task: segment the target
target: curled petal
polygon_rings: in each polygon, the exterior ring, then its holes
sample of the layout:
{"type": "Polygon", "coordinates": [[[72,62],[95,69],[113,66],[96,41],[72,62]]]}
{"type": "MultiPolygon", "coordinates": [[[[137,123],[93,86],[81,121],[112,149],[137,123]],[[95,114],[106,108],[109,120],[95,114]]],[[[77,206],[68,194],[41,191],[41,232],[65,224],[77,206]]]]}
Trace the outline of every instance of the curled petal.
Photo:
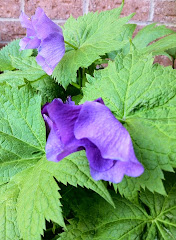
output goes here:
{"type": "Polygon", "coordinates": [[[21,23],[22,27],[29,29],[34,30],[32,23],[29,17],[23,12],[21,12],[19,19],[21,23]]]}
{"type": "Polygon", "coordinates": [[[138,162],[135,156],[130,136],[127,130],[123,126],[113,115],[109,109],[104,105],[98,102],[87,102],[83,104],[77,120],[75,124],[74,132],[77,139],[87,138],[93,143],[97,146],[100,151],[103,158],[107,159],[118,160],[126,162],[131,161],[138,162]]]}
{"type": "Polygon", "coordinates": [[[143,166],[139,163],[129,162],[115,161],[115,162],[114,166],[109,169],[105,171],[98,171],[91,167],[90,168],[90,172],[92,177],[96,180],[101,180],[110,181],[114,183],[118,183],[121,182],[125,174],[126,175],[132,177],[137,177],[141,175],[144,171],[144,170],[143,166]]]}
{"type": "Polygon", "coordinates": [[[19,45],[20,45],[20,49],[22,50],[27,49],[31,49],[38,48],[40,44],[41,41],[37,38],[35,37],[32,38],[28,37],[23,37],[25,38],[21,39],[19,45]]]}
{"type": "Polygon", "coordinates": [[[111,168],[113,167],[115,161],[110,159],[106,159],[102,158],[101,154],[98,148],[93,144],[89,141],[85,142],[86,155],[89,162],[89,165],[91,169],[93,169],[98,172],[102,172],[106,171],[111,168]]]}
{"type": "Polygon", "coordinates": [[[33,25],[38,38],[42,40],[48,37],[48,35],[49,35],[56,32],[56,33],[60,33],[62,36],[62,29],[50,19],[49,19],[41,8],[37,8],[36,12],[34,16],[32,16],[32,25],[33,25]]]}
{"type": "Polygon", "coordinates": [[[83,149],[84,148],[80,148],[80,144],[76,139],[72,141],[68,144],[64,144],[64,143],[60,134],[60,132],[57,128],[55,123],[53,123],[47,141],[46,147],[45,148],[47,160],[57,162],[59,161],[66,157],[68,155],[72,153],[83,149]]]}
{"type": "Polygon", "coordinates": [[[65,46],[63,36],[59,33],[53,33],[51,34],[41,42],[38,55],[36,59],[39,65],[41,65],[45,72],[46,72],[50,75],[51,75],[54,69],[60,60],[61,60],[65,53],[65,46]]]}
{"type": "Polygon", "coordinates": [[[84,149],[86,150],[86,154],[89,162],[91,174],[95,180],[104,180],[119,183],[125,175],[133,177],[138,177],[143,173],[144,169],[141,163],[138,162],[134,152],[131,139],[128,132],[123,126],[113,115],[109,109],[105,106],[103,101],[101,98],[91,102],[87,102],[82,105],[74,105],[74,104],[69,97],[65,105],[61,99],[56,99],[49,103],[48,103],[43,107],[42,112],[47,127],[50,131],[46,146],[46,151],[47,159],[51,161],[59,161],[71,153],[84,149]]]}
{"type": "Polygon", "coordinates": [[[46,63],[45,58],[41,56],[38,54],[36,58],[36,60],[37,62],[48,75],[52,75],[53,69],[46,63]]]}
{"type": "Polygon", "coordinates": [[[83,145],[82,141],[76,139],[73,132],[74,124],[77,117],[79,113],[81,106],[76,106],[68,104],[64,104],[60,99],[55,99],[49,104],[45,105],[45,106],[42,111],[43,116],[48,117],[47,119],[47,124],[50,125],[51,129],[51,130],[48,137],[46,147],[46,151],[47,159],[51,161],[58,161],[65,157],[66,156],[76,151],[83,149],[83,145]],[[53,122],[53,126],[51,126],[50,121],[51,122],[53,122]],[[49,117],[50,120],[48,120],[49,117]]]}

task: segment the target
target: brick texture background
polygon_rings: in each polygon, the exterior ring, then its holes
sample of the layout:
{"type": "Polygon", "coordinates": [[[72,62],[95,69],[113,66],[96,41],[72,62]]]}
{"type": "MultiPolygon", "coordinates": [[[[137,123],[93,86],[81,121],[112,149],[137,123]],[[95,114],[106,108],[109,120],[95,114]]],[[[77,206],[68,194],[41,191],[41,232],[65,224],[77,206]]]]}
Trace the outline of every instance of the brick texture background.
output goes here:
{"type": "MultiPolygon", "coordinates": [[[[62,25],[71,14],[75,17],[82,15],[90,11],[103,11],[109,9],[115,8],[120,6],[122,0],[0,0],[0,47],[6,44],[13,39],[20,38],[25,35],[25,29],[22,28],[19,21],[19,16],[21,11],[25,11],[26,14],[30,16],[34,14],[35,10],[39,6],[43,8],[47,15],[57,23],[62,25]]],[[[125,5],[121,16],[126,16],[131,13],[136,12],[136,14],[130,22],[138,25],[138,29],[140,29],[148,24],[155,22],[159,24],[164,24],[168,27],[172,29],[176,30],[176,0],[125,0],[125,5]]],[[[165,66],[167,63],[165,60],[165,66]]]]}

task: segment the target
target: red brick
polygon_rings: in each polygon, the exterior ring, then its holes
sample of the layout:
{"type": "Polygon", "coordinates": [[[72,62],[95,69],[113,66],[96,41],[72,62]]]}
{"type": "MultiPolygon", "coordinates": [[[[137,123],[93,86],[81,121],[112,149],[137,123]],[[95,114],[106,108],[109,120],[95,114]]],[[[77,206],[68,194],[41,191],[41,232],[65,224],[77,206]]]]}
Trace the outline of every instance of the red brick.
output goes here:
{"type": "Polygon", "coordinates": [[[1,37],[1,41],[10,41],[15,39],[20,38],[24,36],[26,31],[24,28],[22,28],[20,23],[18,22],[10,22],[6,21],[4,22],[0,22],[0,29],[1,37]]]}
{"type": "Polygon", "coordinates": [[[4,47],[6,44],[4,43],[0,43],[0,49],[4,47]]]}
{"type": "Polygon", "coordinates": [[[161,22],[163,22],[176,23],[176,1],[166,1],[156,0],[155,4],[154,13],[154,21],[161,22]]]}
{"type": "MultiPolygon", "coordinates": [[[[135,12],[136,13],[134,17],[133,16],[133,20],[137,20],[142,21],[148,20],[150,4],[150,1],[148,0],[126,0],[125,3],[121,16],[126,16],[130,14],[135,12]]],[[[89,10],[92,11],[102,11],[119,7],[120,6],[122,1],[120,0],[98,0],[90,0],[90,5],[89,10]]]]}
{"type": "Polygon", "coordinates": [[[158,63],[164,66],[172,66],[172,62],[171,59],[170,61],[168,57],[164,56],[156,56],[154,62],[154,63],[158,63]]]}
{"type": "Polygon", "coordinates": [[[174,30],[176,33],[176,25],[174,26],[167,26],[167,23],[165,26],[170,29],[174,30]]]}
{"type": "Polygon", "coordinates": [[[76,18],[81,15],[83,11],[82,0],[39,0],[25,0],[25,10],[26,14],[30,16],[34,14],[37,7],[39,7],[43,8],[48,17],[52,18],[53,19],[68,19],[71,14],[76,18]]]}
{"type": "Polygon", "coordinates": [[[18,18],[20,14],[20,0],[1,0],[0,3],[0,17],[9,17],[18,18]]]}

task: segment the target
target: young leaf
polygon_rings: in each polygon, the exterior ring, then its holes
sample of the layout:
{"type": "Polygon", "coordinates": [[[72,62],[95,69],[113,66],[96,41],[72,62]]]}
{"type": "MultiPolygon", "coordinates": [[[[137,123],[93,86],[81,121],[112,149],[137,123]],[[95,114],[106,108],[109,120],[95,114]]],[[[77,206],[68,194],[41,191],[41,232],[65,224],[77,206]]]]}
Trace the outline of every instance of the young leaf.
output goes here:
{"type": "MultiPolygon", "coordinates": [[[[94,78],[89,76],[88,75],[89,82],[84,89],[84,96],[81,102],[88,100],[93,100],[97,98],[102,97],[105,103],[111,110],[117,118],[122,122],[129,132],[133,141],[135,152],[138,159],[144,166],[145,170],[144,174],[138,178],[133,179],[129,185],[128,183],[128,191],[124,188],[120,190],[127,197],[129,197],[129,191],[138,191],[139,185],[143,188],[147,188],[152,191],[155,191],[165,195],[165,191],[161,180],[164,178],[162,170],[169,171],[173,171],[173,169],[176,165],[176,151],[176,132],[175,130],[176,126],[175,122],[176,116],[175,106],[176,102],[176,78],[175,71],[170,67],[165,68],[159,65],[152,65],[153,59],[150,55],[144,56],[140,56],[135,52],[126,56],[120,55],[116,58],[115,62],[111,62],[106,69],[95,72],[94,78]]],[[[129,183],[131,178],[127,179],[129,183]]]]}
{"type": "Polygon", "coordinates": [[[169,49],[174,48],[176,47],[176,34],[172,34],[170,35],[165,37],[150,45],[142,50],[141,53],[142,54],[152,53],[154,57],[155,56],[160,54],[159,53],[163,52],[169,49]]]}
{"type": "Polygon", "coordinates": [[[145,240],[158,239],[164,240],[175,239],[176,227],[176,222],[175,218],[176,210],[176,184],[167,189],[168,196],[162,196],[159,194],[152,194],[151,192],[147,191],[141,194],[141,200],[150,210],[149,214],[140,204],[135,204],[121,197],[113,195],[113,198],[116,208],[113,208],[97,195],[90,196],[83,200],[79,206],[75,211],[75,218],[70,220],[69,219],[70,224],[67,232],[60,234],[59,240],[77,240],[81,239],[112,240],[116,239],[123,240],[129,239],[132,240],[141,239],[145,240]]]}
{"type": "Polygon", "coordinates": [[[75,46],[77,49],[72,48],[68,47],[64,56],[55,69],[53,75],[59,83],[60,83],[66,88],[71,81],[76,82],[76,72],[81,66],[86,68],[102,55],[109,52],[120,49],[122,47],[127,43],[121,42],[116,39],[118,35],[121,31],[124,25],[133,15],[123,18],[119,18],[123,5],[119,8],[99,13],[88,13],[88,14],[78,18],[77,20],[71,17],[64,26],[64,32],[63,30],[65,40],[75,46]]]}
{"type": "MultiPolygon", "coordinates": [[[[108,53],[108,57],[113,60],[114,60],[117,55],[117,54],[122,53],[125,55],[129,53],[130,51],[130,46],[131,44],[131,49],[134,48],[139,50],[140,51],[141,49],[141,53],[142,55],[144,51],[148,52],[148,48],[147,47],[150,43],[151,45],[149,46],[152,46],[150,51],[149,52],[151,52],[155,55],[165,55],[170,56],[163,52],[163,46],[162,42],[157,43],[157,45],[153,45],[153,44],[152,41],[154,41],[162,37],[164,37],[170,34],[174,33],[174,31],[165,27],[164,25],[160,26],[156,26],[156,22],[152,24],[148,25],[140,30],[134,38],[132,39],[136,25],[134,24],[126,24],[123,28],[121,32],[117,38],[121,41],[128,40],[128,43],[121,50],[108,53]],[[130,41],[131,38],[131,43],[130,41]]],[[[170,43],[167,43],[167,37],[166,40],[161,40],[165,42],[164,50],[166,46],[166,50],[167,49],[170,43]]]]}
{"type": "Polygon", "coordinates": [[[13,65],[11,57],[14,56],[14,57],[18,57],[25,58],[32,55],[33,50],[29,49],[28,50],[20,51],[19,42],[21,40],[14,40],[6,46],[0,50],[0,71],[8,70],[12,70],[16,68],[13,65]]]}
{"type": "Polygon", "coordinates": [[[155,41],[157,39],[173,33],[174,33],[174,31],[170,29],[166,28],[167,27],[163,25],[161,26],[156,26],[156,23],[155,23],[148,25],[141,29],[133,39],[132,41],[136,48],[138,49],[142,49],[144,48],[153,41],[155,41]]]}
{"type": "Polygon", "coordinates": [[[43,119],[41,115],[41,97],[34,93],[31,89],[25,88],[19,90],[14,88],[8,87],[0,87],[0,102],[1,106],[0,111],[0,185],[4,183],[9,181],[12,176],[26,168],[37,162],[44,153],[45,141],[45,127],[43,119]]]}

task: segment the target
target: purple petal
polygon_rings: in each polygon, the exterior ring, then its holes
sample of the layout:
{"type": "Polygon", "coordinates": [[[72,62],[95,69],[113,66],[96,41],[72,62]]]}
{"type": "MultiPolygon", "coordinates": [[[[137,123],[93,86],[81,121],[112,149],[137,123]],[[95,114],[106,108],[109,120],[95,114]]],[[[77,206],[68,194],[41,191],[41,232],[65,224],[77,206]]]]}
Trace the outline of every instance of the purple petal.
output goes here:
{"type": "Polygon", "coordinates": [[[57,128],[55,123],[53,123],[47,141],[46,147],[45,148],[47,160],[57,162],[63,159],[64,158],[68,155],[74,152],[79,150],[79,146],[74,143],[74,141],[73,141],[68,145],[64,145],[64,144],[61,137],[60,132],[57,128]]]}
{"type": "Polygon", "coordinates": [[[19,45],[20,45],[20,49],[22,50],[27,49],[31,49],[38,48],[40,44],[41,41],[37,38],[36,37],[32,38],[28,37],[23,37],[25,38],[21,39],[19,45]]]}
{"type": "MultiPolygon", "coordinates": [[[[83,145],[82,141],[76,139],[73,132],[74,126],[74,124],[77,118],[81,108],[81,106],[77,106],[73,105],[65,104],[59,99],[55,99],[49,104],[45,105],[45,106],[42,111],[43,114],[47,115],[51,122],[53,122],[53,126],[49,125],[51,126],[51,130],[48,137],[46,147],[46,151],[47,159],[53,161],[58,161],[65,157],[66,156],[76,151],[78,151],[84,148],[79,148],[83,145]]],[[[48,118],[47,121],[48,123],[48,118]]]]}
{"type": "Polygon", "coordinates": [[[129,161],[138,162],[135,156],[130,136],[127,130],[123,126],[113,115],[109,109],[104,105],[97,102],[85,102],[82,107],[78,118],[75,124],[74,134],[77,139],[87,138],[93,143],[97,146],[100,151],[103,158],[108,159],[124,161],[128,162],[129,161]]]}
{"type": "Polygon", "coordinates": [[[114,166],[106,171],[97,171],[96,169],[92,168],[90,168],[90,172],[92,177],[96,180],[101,180],[110,181],[114,183],[118,183],[121,182],[124,176],[125,175],[133,177],[137,177],[141,175],[144,171],[144,169],[142,165],[140,163],[128,162],[115,161],[115,162],[114,166]]]}
{"type": "Polygon", "coordinates": [[[90,168],[91,168],[99,172],[103,172],[113,167],[115,161],[113,160],[107,159],[103,159],[99,150],[96,146],[89,141],[87,139],[87,142],[85,142],[85,146],[87,158],[89,162],[90,168]]]}
{"type": "Polygon", "coordinates": [[[65,45],[63,36],[59,33],[52,33],[46,38],[42,41],[40,46],[38,55],[36,59],[38,64],[44,69],[44,71],[50,75],[51,75],[54,69],[60,60],[61,60],[65,53],[65,45]]]}
{"type": "Polygon", "coordinates": [[[66,101],[66,104],[75,105],[75,104],[74,100],[73,102],[71,96],[69,96],[66,101]]]}
{"type": "Polygon", "coordinates": [[[48,75],[52,75],[53,69],[46,63],[45,58],[41,56],[38,54],[36,58],[36,60],[37,62],[48,75]]]}
{"type": "Polygon", "coordinates": [[[36,12],[34,16],[32,16],[32,25],[33,25],[36,32],[38,38],[42,40],[46,38],[49,35],[55,32],[60,33],[62,36],[62,29],[50,19],[49,19],[41,8],[37,8],[36,12]]]}
{"type": "Polygon", "coordinates": [[[23,12],[21,12],[19,19],[21,23],[22,27],[29,29],[27,28],[32,29],[33,29],[32,23],[29,17],[23,12]]]}
{"type": "Polygon", "coordinates": [[[99,98],[93,101],[94,102],[98,102],[104,105],[104,102],[102,98],[99,98]]]}

